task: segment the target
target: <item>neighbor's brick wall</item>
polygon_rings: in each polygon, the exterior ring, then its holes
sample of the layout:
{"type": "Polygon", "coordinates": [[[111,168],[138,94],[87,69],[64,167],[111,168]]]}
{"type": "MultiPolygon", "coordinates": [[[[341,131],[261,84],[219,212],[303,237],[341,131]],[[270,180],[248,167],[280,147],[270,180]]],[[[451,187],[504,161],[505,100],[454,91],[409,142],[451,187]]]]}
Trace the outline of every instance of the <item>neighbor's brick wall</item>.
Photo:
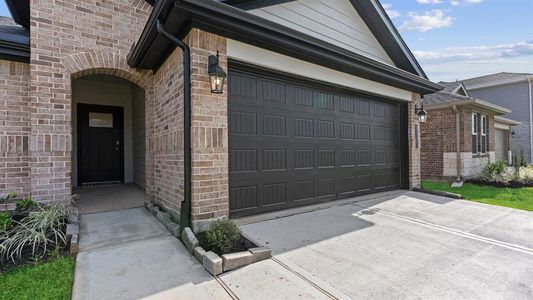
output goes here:
{"type": "Polygon", "coordinates": [[[31,165],[31,193],[34,198],[41,201],[63,201],[69,199],[71,192],[71,135],[72,131],[71,116],[71,78],[84,75],[105,73],[112,74],[131,80],[145,89],[149,101],[151,90],[145,79],[148,74],[129,68],[126,63],[126,57],[132,44],[138,39],[149,15],[151,8],[145,1],[139,0],[33,0],[31,4],[31,13],[30,112],[31,129],[29,133],[31,165]]]}
{"type": "MultiPolygon", "coordinates": [[[[422,178],[438,178],[452,176],[456,176],[456,115],[452,107],[428,110],[428,122],[422,125],[422,149],[421,153],[422,167],[422,178]]],[[[485,157],[476,158],[471,152],[472,143],[471,138],[471,115],[473,111],[487,115],[489,122],[489,129],[488,133],[489,145],[488,152],[493,152],[495,148],[494,139],[494,113],[484,110],[474,109],[468,106],[458,107],[460,118],[460,133],[461,139],[460,143],[462,175],[471,175],[472,170],[481,168],[489,159],[485,157]]]]}
{"type": "Polygon", "coordinates": [[[456,152],[456,115],[452,108],[450,107],[440,109],[428,110],[428,120],[425,124],[421,124],[421,138],[422,142],[421,149],[421,159],[422,163],[421,167],[422,171],[422,178],[437,178],[442,177],[444,165],[443,158],[443,152],[456,152]]]}
{"type": "Polygon", "coordinates": [[[13,191],[18,193],[22,196],[27,196],[30,192],[30,161],[28,149],[28,145],[30,130],[29,75],[29,65],[26,63],[0,60],[0,86],[2,87],[0,91],[0,196],[13,191]]]}

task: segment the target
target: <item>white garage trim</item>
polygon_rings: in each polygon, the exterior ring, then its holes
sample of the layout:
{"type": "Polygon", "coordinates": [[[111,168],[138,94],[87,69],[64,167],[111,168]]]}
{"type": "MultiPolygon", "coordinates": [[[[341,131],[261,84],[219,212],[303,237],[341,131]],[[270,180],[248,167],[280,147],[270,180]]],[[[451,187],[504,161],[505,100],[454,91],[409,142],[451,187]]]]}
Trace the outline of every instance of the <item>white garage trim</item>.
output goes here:
{"type": "Polygon", "coordinates": [[[408,91],[341,72],[287,56],[230,39],[227,39],[227,54],[229,58],[267,68],[309,78],[343,86],[354,89],[404,101],[411,101],[412,97],[412,93],[408,91]]]}

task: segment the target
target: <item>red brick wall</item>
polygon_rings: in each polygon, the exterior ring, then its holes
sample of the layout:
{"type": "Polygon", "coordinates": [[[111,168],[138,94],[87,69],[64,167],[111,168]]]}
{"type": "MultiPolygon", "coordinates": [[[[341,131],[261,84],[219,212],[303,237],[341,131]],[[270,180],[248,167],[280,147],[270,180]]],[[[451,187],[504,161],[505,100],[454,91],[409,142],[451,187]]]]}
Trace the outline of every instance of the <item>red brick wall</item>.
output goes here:
{"type": "MultiPolygon", "coordinates": [[[[443,176],[443,153],[454,153],[457,151],[456,146],[456,115],[452,108],[448,108],[434,109],[428,110],[428,122],[421,125],[422,152],[421,150],[422,174],[422,178],[439,178],[443,176]]],[[[472,142],[471,135],[471,115],[473,111],[487,115],[489,122],[489,151],[494,151],[495,147],[494,140],[494,113],[488,111],[467,106],[458,107],[460,118],[460,151],[464,153],[471,153],[472,142]]]]}
{"type": "Polygon", "coordinates": [[[30,130],[29,76],[29,65],[25,63],[0,60],[0,84],[2,88],[0,90],[0,196],[13,191],[17,192],[22,196],[27,196],[30,192],[30,161],[28,149],[28,145],[30,130]]]}
{"type": "Polygon", "coordinates": [[[438,110],[428,110],[428,119],[426,123],[421,125],[421,168],[422,178],[442,177],[443,167],[443,162],[444,140],[443,138],[444,134],[443,129],[446,125],[446,120],[444,117],[444,109],[438,110]]]}

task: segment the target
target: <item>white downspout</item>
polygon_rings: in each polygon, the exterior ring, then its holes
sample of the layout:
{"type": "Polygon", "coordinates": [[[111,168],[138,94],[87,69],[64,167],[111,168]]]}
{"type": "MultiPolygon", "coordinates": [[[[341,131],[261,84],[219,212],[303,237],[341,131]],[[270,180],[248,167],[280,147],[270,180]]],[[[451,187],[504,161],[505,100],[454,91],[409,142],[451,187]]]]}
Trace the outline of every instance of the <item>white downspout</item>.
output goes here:
{"type": "Polygon", "coordinates": [[[533,100],[532,81],[533,77],[528,77],[529,99],[529,113],[530,133],[530,163],[533,163],[533,100]]]}

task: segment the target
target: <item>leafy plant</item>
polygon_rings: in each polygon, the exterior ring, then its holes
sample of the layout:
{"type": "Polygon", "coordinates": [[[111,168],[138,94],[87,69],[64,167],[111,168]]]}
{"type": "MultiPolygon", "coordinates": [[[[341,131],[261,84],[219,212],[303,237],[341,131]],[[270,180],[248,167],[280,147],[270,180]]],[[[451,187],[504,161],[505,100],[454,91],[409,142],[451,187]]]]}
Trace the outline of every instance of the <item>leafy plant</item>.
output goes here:
{"type": "Polygon", "coordinates": [[[7,231],[11,225],[13,221],[10,214],[7,212],[0,212],[0,233],[7,231]]]}
{"type": "Polygon", "coordinates": [[[507,169],[507,165],[505,161],[501,160],[494,161],[496,162],[486,164],[482,172],[483,175],[490,178],[502,176],[507,169]]]}
{"type": "Polygon", "coordinates": [[[36,202],[30,197],[26,197],[22,199],[16,201],[16,210],[19,212],[23,212],[29,210],[38,206],[37,202],[36,202]]]}
{"type": "Polygon", "coordinates": [[[513,158],[513,164],[515,168],[515,177],[519,178],[521,166],[522,167],[526,166],[524,155],[524,151],[525,150],[521,149],[520,150],[516,152],[513,158]]]}
{"type": "Polygon", "coordinates": [[[240,239],[240,231],[237,225],[233,221],[226,219],[221,219],[213,222],[206,231],[202,232],[198,235],[199,242],[206,250],[214,252],[218,254],[225,254],[230,252],[238,246],[240,239]]]}
{"type": "Polygon", "coordinates": [[[37,259],[47,254],[49,250],[59,246],[64,246],[67,242],[66,235],[64,231],[68,218],[68,208],[61,204],[55,204],[50,206],[42,207],[30,212],[27,216],[19,222],[15,222],[16,226],[11,227],[8,231],[4,232],[0,237],[0,262],[8,259],[14,262],[21,260],[28,251],[31,251],[31,256],[37,259]]]}

